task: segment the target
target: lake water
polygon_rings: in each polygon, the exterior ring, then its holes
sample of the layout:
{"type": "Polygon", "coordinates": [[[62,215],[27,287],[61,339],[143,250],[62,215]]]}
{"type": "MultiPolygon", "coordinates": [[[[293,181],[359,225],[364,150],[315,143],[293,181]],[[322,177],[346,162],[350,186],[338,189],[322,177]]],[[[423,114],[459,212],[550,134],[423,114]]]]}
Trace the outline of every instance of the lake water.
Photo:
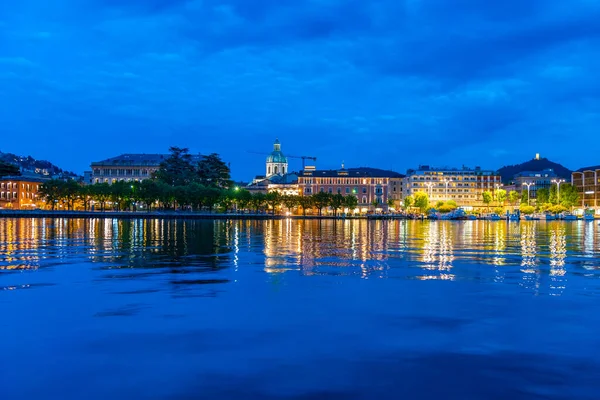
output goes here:
{"type": "Polygon", "coordinates": [[[35,219],[0,219],[0,399],[233,399],[237,400],[306,399],[600,399],[600,227],[597,223],[452,221],[203,221],[35,219]]]}

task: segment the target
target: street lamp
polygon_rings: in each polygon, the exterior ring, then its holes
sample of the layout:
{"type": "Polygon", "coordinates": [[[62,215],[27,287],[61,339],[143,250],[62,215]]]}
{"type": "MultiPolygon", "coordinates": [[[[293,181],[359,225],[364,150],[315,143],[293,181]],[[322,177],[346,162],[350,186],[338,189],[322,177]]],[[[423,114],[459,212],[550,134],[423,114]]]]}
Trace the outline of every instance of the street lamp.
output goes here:
{"type": "Polygon", "coordinates": [[[446,199],[448,199],[448,186],[451,181],[452,183],[452,179],[450,178],[444,178],[443,181],[445,184],[446,188],[445,193],[446,199]]]}
{"type": "Polygon", "coordinates": [[[523,182],[523,186],[527,186],[528,198],[528,207],[530,204],[530,187],[535,184],[532,182],[523,182]]]}
{"type": "Polygon", "coordinates": [[[427,182],[426,184],[425,182],[425,187],[426,185],[429,189],[429,196],[431,200],[432,197],[432,188],[435,184],[432,182],[427,182]]]}
{"type": "Polygon", "coordinates": [[[554,179],[556,180],[552,180],[551,182],[556,184],[557,186],[557,202],[560,203],[560,184],[565,182],[565,180],[563,179],[554,179]]]}

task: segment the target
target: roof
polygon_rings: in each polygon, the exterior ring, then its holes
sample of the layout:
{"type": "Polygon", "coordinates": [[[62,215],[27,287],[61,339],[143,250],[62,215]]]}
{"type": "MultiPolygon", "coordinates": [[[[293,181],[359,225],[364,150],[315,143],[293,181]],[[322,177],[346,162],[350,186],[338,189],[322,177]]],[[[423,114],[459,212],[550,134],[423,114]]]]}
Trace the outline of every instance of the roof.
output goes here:
{"type": "Polygon", "coordinates": [[[9,181],[22,182],[43,183],[48,181],[48,179],[39,178],[39,177],[17,176],[3,176],[5,177],[0,177],[0,181],[5,181],[3,182],[9,181]]]}
{"type": "Polygon", "coordinates": [[[394,171],[367,167],[361,167],[359,168],[352,168],[336,170],[324,170],[302,171],[302,176],[325,177],[363,177],[386,178],[403,178],[403,175],[394,171]]]}
{"type": "Polygon", "coordinates": [[[289,173],[282,176],[277,175],[270,177],[269,176],[269,181],[274,184],[294,184],[298,182],[298,174],[296,173],[289,173]]]}
{"type": "Polygon", "coordinates": [[[600,165],[596,165],[598,166],[593,166],[581,168],[573,172],[580,172],[591,171],[600,170],[600,165]]]}
{"type": "Polygon", "coordinates": [[[546,170],[538,171],[523,171],[518,173],[514,175],[515,178],[522,177],[534,177],[539,176],[556,177],[558,176],[554,171],[553,169],[544,169],[546,170]]]}
{"type": "MultiPolygon", "coordinates": [[[[91,163],[91,166],[159,166],[161,162],[168,158],[169,154],[122,154],[122,155],[91,163]]],[[[192,161],[199,161],[200,156],[196,155],[192,155],[192,161]]]]}

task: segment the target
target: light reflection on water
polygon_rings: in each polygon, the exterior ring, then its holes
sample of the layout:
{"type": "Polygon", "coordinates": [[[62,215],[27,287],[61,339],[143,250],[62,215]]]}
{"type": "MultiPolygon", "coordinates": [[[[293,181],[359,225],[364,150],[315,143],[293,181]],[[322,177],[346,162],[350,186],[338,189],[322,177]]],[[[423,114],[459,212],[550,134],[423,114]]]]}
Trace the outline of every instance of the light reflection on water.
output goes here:
{"type": "Polygon", "coordinates": [[[0,385],[8,388],[8,398],[205,398],[236,399],[399,398],[424,399],[435,398],[596,399],[600,389],[598,354],[600,347],[598,300],[600,296],[599,226],[595,223],[450,221],[330,221],[308,220],[244,221],[87,220],[71,219],[0,219],[0,261],[1,353],[14,360],[10,371],[0,370],[0,385]],[[65,390],[64,379],[74,382],[65,390]],[[18,371],[30,371],[26,377],[18,371]]]}

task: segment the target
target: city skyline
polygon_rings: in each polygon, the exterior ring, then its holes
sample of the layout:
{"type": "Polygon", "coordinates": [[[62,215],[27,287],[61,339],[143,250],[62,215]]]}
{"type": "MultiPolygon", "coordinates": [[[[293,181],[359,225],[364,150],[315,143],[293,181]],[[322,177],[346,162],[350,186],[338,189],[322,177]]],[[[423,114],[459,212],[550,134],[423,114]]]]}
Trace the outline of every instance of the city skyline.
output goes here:
{"type": "MultiPolygon", "coordinates": [[[[51,4],[41,0],[24,0],[0,5],[0,121],[4,134],[1,150],[48,160],[65,169],[82,174],[92,162],[124,153],[166,153],[169,146],[189,147],[192,153],[219,153],[231,166],[234,179],[248,179],[264,169],[264,157],[250,152],[268,152],[275,137],[281,139],[284,154],[316,156],[319,169],[339,168],[344,161],[347,166],[370,166],[403,172],[420,164],[497,168],[531,159],[536,152],[573,170],[598,163],[594,151],[568,151],[597,141],[599,86],[594,76],[599,60],[595,52],[600,36],[600,5],[587,1],[510,1],[499,4],[466,0],[451,3],[439,0],[406,1],[303,1],[288,5],[273,1],[96,0],[85,5],[72,0],[51,4]]],[[[290,159],[290,170],[300,170],[300,161],[290,159]]]]}

